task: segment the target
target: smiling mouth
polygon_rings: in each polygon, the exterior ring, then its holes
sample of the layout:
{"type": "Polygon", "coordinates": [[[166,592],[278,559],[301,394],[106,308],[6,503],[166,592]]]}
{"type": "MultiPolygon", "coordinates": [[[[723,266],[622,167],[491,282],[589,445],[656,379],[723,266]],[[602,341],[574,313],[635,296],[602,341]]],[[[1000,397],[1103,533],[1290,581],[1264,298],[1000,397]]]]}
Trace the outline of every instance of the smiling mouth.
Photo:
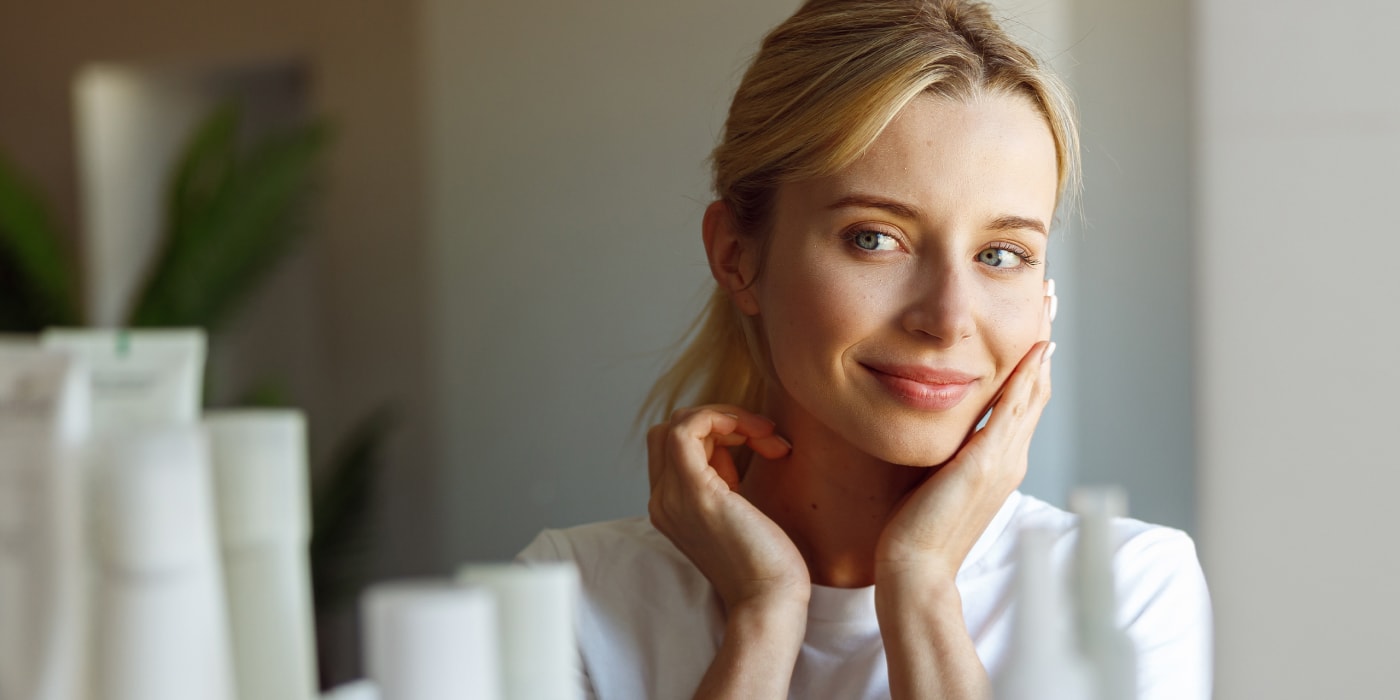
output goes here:
{"type": "Polygon", "coordinates": [[[893,397],[912,408],[929,411],[943,411],[956,407],[966,398],[978,380],[977,376],[953,370],[944,370],[921,367],[889,366],[876,366],[861,364],[893,397]]]}

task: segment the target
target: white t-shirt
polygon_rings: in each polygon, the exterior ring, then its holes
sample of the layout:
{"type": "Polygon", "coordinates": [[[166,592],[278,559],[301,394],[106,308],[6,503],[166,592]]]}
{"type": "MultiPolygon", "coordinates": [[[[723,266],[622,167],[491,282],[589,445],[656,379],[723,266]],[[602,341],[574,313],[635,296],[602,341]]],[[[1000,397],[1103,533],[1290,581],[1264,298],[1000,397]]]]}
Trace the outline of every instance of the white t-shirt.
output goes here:
{"type": "MultiPolygon", "coordinates": [[[[717,652],[725,625],[720,605],[707,579],[646,518],[635,518],[542,532],[518,557],[522,562],[572,560],[579,568],[583,592],[577,629],[581,657],[580,682],[586,696],[603,700],[666,700],[690,698],[717,652]]],[[[1140,700],[1204,700],[1211,696],[1212,621],[1208,591],[1191,539],[1182,531],[1119,518],[1112,525],[1120,627],[1126,629],[1137,649],[1140,700]]],[[[1018,492],[1008,499],[968,555],[957,577],[967,627],[982,663],[994,678],[1007,656],[1012,624],[1008,611],[1013,598],[1016,532],[1025,527],[1047,528],[1058,534],[1052,554],[1055,567],[1063,574],[1072,563],[1078,517],[1018,492]]],[[[889,697],[886,663],[875,611],[873,587],[850,589],[813,586],[805,639],[790,684],[790,698],[846,700],[889,697]]]]}

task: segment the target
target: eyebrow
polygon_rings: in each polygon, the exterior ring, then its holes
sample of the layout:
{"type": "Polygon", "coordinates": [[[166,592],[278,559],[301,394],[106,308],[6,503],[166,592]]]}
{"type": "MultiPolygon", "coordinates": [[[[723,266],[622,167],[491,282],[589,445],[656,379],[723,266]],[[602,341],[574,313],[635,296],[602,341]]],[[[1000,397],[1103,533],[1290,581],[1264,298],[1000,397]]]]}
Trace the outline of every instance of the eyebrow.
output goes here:
{"type": "MultiPolygon", "coordinates": [[[[892,199],[866,194],[851,194],[842,197],[828,206],[829,211],[847,208],[870,208],[883,210],[905,219],[913,220],[922,218],[921,212],[915,207],[892,199]]],[[[1007,215],[995,219],[987,228],[994,231],[1003,231],[1023,229],[1036,231],[1048,237],[1048,229],[1045,223],[1035,218],[1013,215],[1007,215]]]]}
{"type": "Polygon", "coordinates": [[[1012,215],[997,218],[988,228],[991,230],[1002,231],[1007,230],[1026,229],[1036,231],[1048,237],[1048,232],[1047,228],[1043,222],[1037,219],[1012,215]]]}
{"type": "Polygon", "coordinates": [[[884,210],[904,219],[916,219],[921,218],[921,214],[917,208],[897,201],[877,196],[861,194],[852,194],[841,197],[826,208],[833,210],[848,208],[871,208],[884,210]]]}

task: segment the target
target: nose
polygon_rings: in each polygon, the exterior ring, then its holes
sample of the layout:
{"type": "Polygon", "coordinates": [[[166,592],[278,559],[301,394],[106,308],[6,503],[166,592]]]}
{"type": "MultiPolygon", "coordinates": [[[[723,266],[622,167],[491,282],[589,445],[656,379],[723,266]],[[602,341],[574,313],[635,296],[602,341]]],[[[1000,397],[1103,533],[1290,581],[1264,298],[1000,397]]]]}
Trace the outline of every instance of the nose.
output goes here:
{"type": "Polygon", "coordinates": [[[934,342],[940,347],[950,347],[971,336],[975,331],[974,301],[975,293],[969,273],[952,265],[928,266],[910,281],[909,300],[902,317],[902,323],[905,330],[917,336],[922,340],[934,342]]]}

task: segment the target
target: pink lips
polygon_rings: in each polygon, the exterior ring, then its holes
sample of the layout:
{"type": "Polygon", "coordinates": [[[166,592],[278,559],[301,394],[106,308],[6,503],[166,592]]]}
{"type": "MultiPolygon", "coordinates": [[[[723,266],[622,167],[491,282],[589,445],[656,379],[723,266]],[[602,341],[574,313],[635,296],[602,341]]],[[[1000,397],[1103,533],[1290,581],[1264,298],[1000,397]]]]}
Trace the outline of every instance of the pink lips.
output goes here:
{"type": "Polygon", "coordinates": [[[932,368],[918,365],[876,365],[864,364],[866,368],[894,395],[903,402],[914,408],[933,411],[950,409],[961,403],[977,380],[978,376],[953,370],[932,368]]]}

